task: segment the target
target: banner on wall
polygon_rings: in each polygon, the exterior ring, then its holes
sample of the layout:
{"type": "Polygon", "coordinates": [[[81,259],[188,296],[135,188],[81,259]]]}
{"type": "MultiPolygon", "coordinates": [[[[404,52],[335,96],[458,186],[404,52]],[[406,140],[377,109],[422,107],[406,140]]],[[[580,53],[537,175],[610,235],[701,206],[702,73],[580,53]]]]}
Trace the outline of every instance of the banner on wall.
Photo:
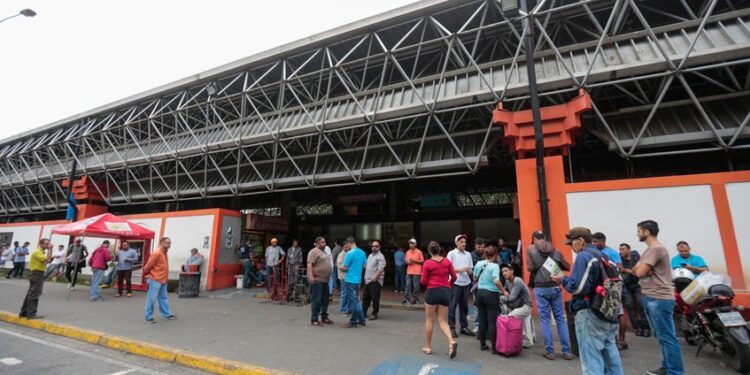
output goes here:
{"type": "Polygon", "coordinates": [[[286,219],[282,217],[275,217],[252,214],[245,214],[245,229],[249,230],[265,232],[280,232],[284,233],[288,232],[289,225],[286,219]]]}

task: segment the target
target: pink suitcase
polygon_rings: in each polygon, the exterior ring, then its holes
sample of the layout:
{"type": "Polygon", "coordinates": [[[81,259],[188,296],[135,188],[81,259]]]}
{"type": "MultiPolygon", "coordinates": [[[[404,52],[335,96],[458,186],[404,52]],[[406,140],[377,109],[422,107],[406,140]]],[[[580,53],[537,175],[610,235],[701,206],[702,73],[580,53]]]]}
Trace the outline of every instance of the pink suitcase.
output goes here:
{"type": "Polygon", "coordinates": [[[523,326],[523,320],[505,315],[499,315],[496,321],[496,326],[497,332],[495,346],[497,352],[505,356],[514,356],[520,354],[522,350],[523,326]]]}

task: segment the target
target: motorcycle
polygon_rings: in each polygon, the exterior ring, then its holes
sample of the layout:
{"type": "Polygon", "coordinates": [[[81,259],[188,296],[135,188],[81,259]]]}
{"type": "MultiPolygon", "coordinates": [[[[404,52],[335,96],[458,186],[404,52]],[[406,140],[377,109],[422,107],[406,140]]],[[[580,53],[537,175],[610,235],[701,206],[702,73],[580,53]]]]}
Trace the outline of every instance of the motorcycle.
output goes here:
{"type": "Polygon", "coordinates": [[[721,352],[727,365],[743,374],[750,373],[750,326],[742,316],[743,306],[731,306],[735,295],[731,287],[723,284],[716,284],[708,287],[705,294],[691,304],[683,298],[682,292],[693,282],[693,275],[691,271],[684,269],[676,269],[673,273],[673,282],[675,286],[676,309],[681,319],[679,327],[687,343],[692,346],[698,346],[697,357],[706,344],[710,345],[721,352]]]}

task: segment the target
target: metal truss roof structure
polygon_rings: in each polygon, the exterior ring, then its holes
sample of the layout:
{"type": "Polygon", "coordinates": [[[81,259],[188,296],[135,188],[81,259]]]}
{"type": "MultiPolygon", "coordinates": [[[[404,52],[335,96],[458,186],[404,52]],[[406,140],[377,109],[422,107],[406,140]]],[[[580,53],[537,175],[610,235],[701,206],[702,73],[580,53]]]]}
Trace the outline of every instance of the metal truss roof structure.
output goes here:
{"type": "MultiPolygon", "coordinates": [[[[518,109],[527,106],[528,87],[521,40],[525,35],[518,18],[506,19],[497,0],[431,0],[414,4],[271,50],[0,142],[0,216],[63,210],[66,205],[62,184],[74,159],[79,164],[77,175],[87,175],[110,206],[253,194],[289,190],[474,173],[487,163],[487,152],[501,129],[492,126],[491,109],[501,100],[518,109]]],[[[583,88],[591,94],[594,110],[584,118],[584,127],[624,158],[746,148],[750,117],[750,1],[543,0],[529,14],[537,29],[534,59],[543,104],[563,103],[583,88]]]]}

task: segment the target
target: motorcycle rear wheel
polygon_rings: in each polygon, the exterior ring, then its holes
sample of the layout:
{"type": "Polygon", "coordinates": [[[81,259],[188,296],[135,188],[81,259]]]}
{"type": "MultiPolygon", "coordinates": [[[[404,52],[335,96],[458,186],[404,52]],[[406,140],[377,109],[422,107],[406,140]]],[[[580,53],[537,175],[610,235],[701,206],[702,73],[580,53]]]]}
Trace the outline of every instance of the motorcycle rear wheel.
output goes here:
{"type": "Polygon", "coordinates": [[[683,336],[687,344],[691,346],[695,346],[699,343],[694,335],[694,334],[686,330],[683,331],[683,336]]]}
{"type": "Polygon", "coordinates": [[[750,345],[743,344],[731,335],[724,336],[729,346],[722,351],[726,359],[727,365],[728,365],[740,373],[745,374],[750,373],[750,345]]]}

